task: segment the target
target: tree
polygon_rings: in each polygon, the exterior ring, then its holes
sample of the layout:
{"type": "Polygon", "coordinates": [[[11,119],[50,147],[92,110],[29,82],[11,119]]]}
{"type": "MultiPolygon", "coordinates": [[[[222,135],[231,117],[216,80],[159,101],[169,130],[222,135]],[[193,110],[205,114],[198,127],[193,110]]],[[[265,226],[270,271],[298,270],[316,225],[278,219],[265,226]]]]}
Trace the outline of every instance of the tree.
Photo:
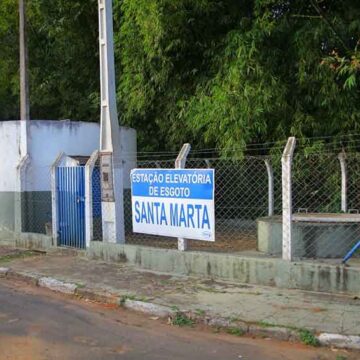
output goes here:
{"type": "MultiPolygon", "coordinates": [[[[241,149],[248,143],[275,142],[292,134],[300,138],[314,136],[336,136],[359,132],[359,74],[360,4],[350,0],[243,0],[114,0],[115,32],[119,115],[121,123],[133,127],[138,131],[139,147],[144,150],[178,149],[184,141],[190,142],[196,147],[215,147],[224,152],[235,147],[241,149]]],[[[98,25],[96,0],[29,0],[29,38],[31,97],[33,118],[66,118],[95,121],[99,119],[98,25]]],[[[0,5],[0,118],[16,118],[18,113],[17,10],[13,0],[3,0],[0,5]]]]}
{"type": "MultiPolygon", "coordinates": [[[[79,0],[75,1],[57,0],[52,1],[38,0],[28,0],[28,26],[30,87],[32,115],[33,119],[57,119],[68,118],[89,121],[97,121],[99,117],[99,86],[97,4],[97,0],[79,0]]],[[[4,103],[6,107],[0,106],[0,119],[17,119],[19,115],[18,103],[19,89],[17,84],[19,64],[18,49],[18,13],[16,1],[10,0],[2,0],[0,7],[0,80],[1,84],[0,97],[0,104],[4,103]]]]}
{"type": "Polygon", "coordinates": [[[348,54],[348,50],[359,38],[359,16],[360,6],[352,1],[288,1],[266,0],[236,2],[228,1],[202,1],[196,5],[184,0],[147,2],[124,0],[122,8],[124,15],[121,36],[123,65],[120,90],[123,100],[124,119],[129,124],[144,130],[144,139],[149,126],[157,126],[156,133],[166,140],[166,147],[178,147],[180,142],[190,138],[198,144],[205,144],[227,150],[251,142],[275,141],[291,134],[299,137],[333,135],[359,131],[359,115],[358,86],[350,79],[354,85],[350,90],[333,70],[322,61],[336,49],[343,54],[348,54]]]}
{"type": "Polygon", "coordinates": [[[16,119],[19,115],[19,91],[18,58],[18,48],[17,3],[11,0],[2,0],[0,3],[0,119],[16,119]]]}

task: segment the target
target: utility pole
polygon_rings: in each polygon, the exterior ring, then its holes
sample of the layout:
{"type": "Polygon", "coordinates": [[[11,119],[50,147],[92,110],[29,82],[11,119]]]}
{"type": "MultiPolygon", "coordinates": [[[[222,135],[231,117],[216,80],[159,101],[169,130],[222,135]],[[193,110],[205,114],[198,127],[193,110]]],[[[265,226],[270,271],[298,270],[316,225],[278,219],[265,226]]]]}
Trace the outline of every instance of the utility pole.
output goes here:
{"type": "Polygon", "coordinates": [[[20,110],[20,120],[30,120],[29,90],[28,77],[28,50],[27,45],[26,22],[26,7],[25,0],[19,0],[19,26],[20,54],[20,110]]]}
{"type": "Polygon", "coordinates": [[[113,38],[113,23],[112,0],[98,0],[99,16],[99,39],[100,55],[101,109],[100,140],[101,185],[102,201],[102,219],[103,239],[105,242],[118,243],[124,243],[125,239],[124,228],[123,185],[123,168],[121,155],[120,132],[116,101],[115,68],[113,38]]]}
{"type": "Polygon", "coordinates": [[[27,45],[26,22],[26,7],[25,0],[19,0],[19,31],[20,65],[20,131],[20,136],[19,140],[20,144],[20,161],[17,167],[16,185],[15,210],[15,229],[17,233],[22,233],[23,213],[23,198],[22,194],[26,189],[26,167],[29,161],[28,148],[28,125],[30,118],[29,91],[28,76],[28,52],[27,45]]]}

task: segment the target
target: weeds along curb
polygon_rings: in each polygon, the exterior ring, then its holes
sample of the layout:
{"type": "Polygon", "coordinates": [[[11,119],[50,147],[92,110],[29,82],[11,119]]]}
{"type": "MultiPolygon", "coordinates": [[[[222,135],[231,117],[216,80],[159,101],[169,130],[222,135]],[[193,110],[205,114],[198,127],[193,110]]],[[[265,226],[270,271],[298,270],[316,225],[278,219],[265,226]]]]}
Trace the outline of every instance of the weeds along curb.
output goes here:
{"type": "Polygon", "coordinates": [[[58,293],[62,293],[66,295],[72,295],[102,303],[112,304],[124,307],[124,308],[161,318],[168,318],[170,324],[181,326],[192,326],[196,324],[203,324],[226,332],[235,336],[241,336],[246,335],[267,338],[272,338],[283,341],[302,342],[308,345],[314,346],[321,345],[347,349],[360,350],[360,336],[349,336],[338,334],[319,333],[317,336],[314,331],[278,326],[270,324],[252,323],[244,322],[240,320],[232,321],[227,318],[216,316],[210,316],[202,310],[194,311],[182,311],[176,307],[170,307],[136,299],[136,297],[127,295],[119,296],[115,296],[100,290],[87,288],[82,285],[66,282],[53,278],[40,276],[35,274],[24,272],[17,272],[5,267],[0,267],[0,278],[5,278],[11,280],[18,280],[26,283],[30,285],[42,287],[58,293]]]}

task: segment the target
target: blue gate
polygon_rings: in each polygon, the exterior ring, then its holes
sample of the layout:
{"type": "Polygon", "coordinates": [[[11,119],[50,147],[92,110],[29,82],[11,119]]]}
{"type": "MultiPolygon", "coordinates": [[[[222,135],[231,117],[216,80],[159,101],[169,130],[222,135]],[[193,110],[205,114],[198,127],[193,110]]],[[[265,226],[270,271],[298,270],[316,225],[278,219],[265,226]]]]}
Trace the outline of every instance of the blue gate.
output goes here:
{"type": "Polygon", "coordinates": [[[85,166],[77,166],[75,167],[58,167],[56,171],[57,191],[58,216],[59,246],[63,246],[79,248],[85,248],[85,166]]]}

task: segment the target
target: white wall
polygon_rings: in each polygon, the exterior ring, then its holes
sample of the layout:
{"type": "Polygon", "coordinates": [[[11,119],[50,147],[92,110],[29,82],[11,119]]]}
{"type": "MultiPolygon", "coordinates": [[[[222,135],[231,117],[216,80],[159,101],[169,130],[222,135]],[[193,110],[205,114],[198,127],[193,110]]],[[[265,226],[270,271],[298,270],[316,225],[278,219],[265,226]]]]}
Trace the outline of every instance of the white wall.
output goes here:
{"type": "Polygon", "coordinates": [[[20,160],[20,125],[19,121],[7,121],[5,122],[0,122],[0,192],[12,192],[16,191],[16,168],[20,160]]]}
{"type": "MultiPolygon", "coordinates": [[[[60,152],[63,152],[70,156],[90,156],[94,150],[99,149],[100,129],[99,124],[86,122],[31,120],[28,127],[28,152],[30,159],[26,173],[26,187],[22,191],[50,191],[50,172],[51,166],[60,152]]],[[[20,121],[10,121],[0,122],[0,191],[17,191],[16,186],[16,179],[17,173],[16,168],[19,163],[21,158],[20,153],[20,121]]],[[[136,139],[136,130],[129,128],[121,127],[120,132],[121,144],[123,156],[124,174],[124,188],[130,187],[130,170],[136,166],[136,152],[137,148],[136,139]]]]}
{"type": "Polygon", "coordinates": [[[50,170],[52,164],[60,152],[64,152],[68,155],[90,156],[92,152],[98,148],[99,138],[99,124],[95,123],[64,121],[30,121],[28,132],[28,152],[30,156],[30,163],[26,175],[26,191],[50,191],[50,170]]]}

